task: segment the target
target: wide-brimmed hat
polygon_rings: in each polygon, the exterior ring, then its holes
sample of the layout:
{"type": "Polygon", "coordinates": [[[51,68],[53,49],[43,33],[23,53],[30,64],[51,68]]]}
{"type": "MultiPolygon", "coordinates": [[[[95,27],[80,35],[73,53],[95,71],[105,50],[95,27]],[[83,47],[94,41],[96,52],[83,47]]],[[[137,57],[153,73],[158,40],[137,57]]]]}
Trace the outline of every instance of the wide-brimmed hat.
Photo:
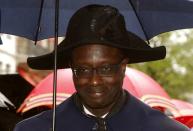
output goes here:
{"type": "MultiPolygon", "coordinates": [[[[124,53],[129,59],[129,63],[134,63],[150,61],[162,59],[166,56],[166,50],[164,46],[152,48],[143,40],[134,34],[126,30],[125,21],[123,15],[115,8],[110,6],[96,5],[88,5],[78,10],[71,18],[69,22],[67,30],[65,39],[57,46],[57,62],[58,60],[57,67],[58,69],[65,68],[69,68],[69,64],[70,58],[71,53],[74,48],[87,44],[101,44],[110,46],[115,47],[121,49],[124,53]]],[[[40,56],[34,57],[29,57],[27,61],[30,67],[36,69],[54,69],[54,52],[48,54],[40,56]]]]}

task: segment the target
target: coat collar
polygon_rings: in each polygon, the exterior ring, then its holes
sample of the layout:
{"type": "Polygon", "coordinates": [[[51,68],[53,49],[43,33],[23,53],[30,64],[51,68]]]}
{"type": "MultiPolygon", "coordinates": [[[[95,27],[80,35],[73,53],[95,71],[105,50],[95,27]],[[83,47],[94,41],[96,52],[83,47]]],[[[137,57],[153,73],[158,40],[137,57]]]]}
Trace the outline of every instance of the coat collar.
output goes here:
{"type": "MultiPolygon", "coordinates": [[[[123,102],[120,107],[111,111],[110,115],[108,115],[105,119],[105,120],[110,131],[128,131],[128,129],[130,130],[137,131],[141,131],[141,127],[143,124],[144,119],[146,118],[146,114],[144,110],[144,106],[145,106],[142,102],[133,96],[126,92],[126,98],[123,102]]],[[[80,127],[86,130],[89,128],[89,129],[93,128],[96,123],[96,119],[84,113],[84,112],[80,103],[78,102],[79,105],[77,107],[77,101],[74,101],[75,96],[72,96],[72,97],[65,102],[64,101],[65,107],[64,107],[63,103],[61,108],[61,112],[57,112],[60,114],[58,116],[60,117],[65,114],[67,114],[68,115],[64,118],[63,119],[62,117],[63,121],[61,124],[67,120],[65,119],[70,117],[71,118],[66,121],[72,120],[71,122],[78,124],[77,127],[80,128],[80,127]],[[63,112],[69,112],[67,113],[61,113],[63,112]],[[85,127],[86,125],[86,129],[85,127]]],[[[61,121],[61,119],[57,121],[61,121]]],[[[71,123],[69,122],[68,122],[69,124],[71,123]]]]}
{"type": "MultiPolygon", "coordinates": [[[[129,98],[127,98],[129,94],[128,95],[127,91],[123,90],[122,95],[118,98],[113,107],[106,116],[105,118],[108,118],[112,116],[121,110],[122,106],[123,108],[126,103],[128,99],[129,98]]],[[[83,114],[87,115],[84,110],[84,108],[80,98],[77,93],[72,96],[73,98],[73,100],[76,106],[83,114]]]]}

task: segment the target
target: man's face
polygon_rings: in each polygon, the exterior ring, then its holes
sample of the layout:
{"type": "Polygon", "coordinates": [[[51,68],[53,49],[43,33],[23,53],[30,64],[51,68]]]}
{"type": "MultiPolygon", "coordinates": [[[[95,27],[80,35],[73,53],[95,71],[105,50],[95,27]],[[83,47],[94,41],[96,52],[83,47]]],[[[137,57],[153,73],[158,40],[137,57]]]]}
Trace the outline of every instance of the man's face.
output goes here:
{"type": "Polygon", "coordinates": [[[123,55],[119,49],[102,45],[94,44],[90,44],[92,45],[85,45],[74,49],[72,53],[72,62],[73,76],[73,80],[77,91],[84,105],[90,108],[101,109],[105,108],[112,105],[116,100],[122,92],[122,86],[127,60],[123,59],[123,55]]]}

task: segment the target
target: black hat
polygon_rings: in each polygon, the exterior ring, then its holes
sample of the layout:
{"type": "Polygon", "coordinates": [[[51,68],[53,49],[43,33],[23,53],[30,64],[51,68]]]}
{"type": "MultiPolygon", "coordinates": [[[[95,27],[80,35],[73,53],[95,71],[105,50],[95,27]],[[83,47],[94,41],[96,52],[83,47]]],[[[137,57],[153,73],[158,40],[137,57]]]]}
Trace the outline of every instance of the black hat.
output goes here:
{"type": "MultiPolygon", "coordinates": [[[[134,63],[150,61],[162,59],[166,56],[166,50],[164,46],[152,48],[143,40],[131,32],[127,31],[124,18],[119,12],[116,8],[110,6],[96,5],[88,5],[78,10],[71,18],[69,22],[66,34],[66,38],[58,45],[57,50],[57,62],[58,60],[57,67],[58,69],[63,68],[69,68],[70,55],[73,49],[74,48],[82,45],[95,43],[100,44],[106,45],[122,49],[124,53],[129,59],[129,63],[134,63]]],[[[28,64],[31,68],[38,69],[54,69],[54,52],[48,54],[36,57],[31,57],[27,59],[28,64]]]]}

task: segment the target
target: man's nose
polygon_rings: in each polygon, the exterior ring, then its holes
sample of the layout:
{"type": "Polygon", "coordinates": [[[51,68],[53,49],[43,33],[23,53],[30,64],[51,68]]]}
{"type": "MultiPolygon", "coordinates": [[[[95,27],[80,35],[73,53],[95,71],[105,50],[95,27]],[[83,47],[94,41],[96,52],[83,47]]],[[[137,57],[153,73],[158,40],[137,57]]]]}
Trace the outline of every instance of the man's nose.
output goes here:
{"type": "Polygon", "coordinates": [[[98,71],[94,70],[93,71],[92,75],[90,79],[91,79],[91,84],[94,86],[99,85],[102,81],[101,76],[96,72],[98,71]]]}

